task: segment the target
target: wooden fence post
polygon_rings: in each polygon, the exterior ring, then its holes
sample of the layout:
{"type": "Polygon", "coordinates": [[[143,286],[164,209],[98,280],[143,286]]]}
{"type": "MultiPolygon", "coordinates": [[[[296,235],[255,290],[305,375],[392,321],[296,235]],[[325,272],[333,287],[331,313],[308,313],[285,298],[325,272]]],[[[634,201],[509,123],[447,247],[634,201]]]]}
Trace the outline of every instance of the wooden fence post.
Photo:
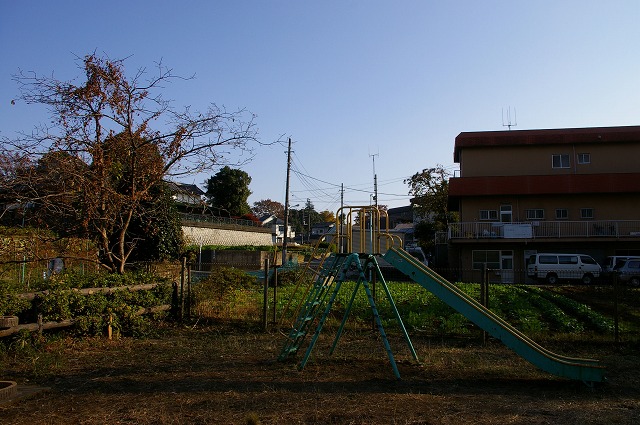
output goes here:
{"type": "Polygon", "coordinates": [[[615,343],[617,344],[620,342],[619,335],[619,278],[618,280],[619,273],[614,270],[613,274],[614,296],[614,335],[615,343]]]}
{"type": "Polygon", "coordinates": [[[265,272],[264,276],[263,295],[263,308],[262,321],[263,329],[266,333],[268,326],[267,320],[268,308],[268,286],[269,264],[269,259],[265,257],[264,264],[265,272]]]}
{"type": "Polygon", "coordinates": [[[272,311],[273,319],[273,324],[275,325],[277,320],[276,316],[277,298],[278,275],[278,271],[277,267],[274,267],[273,289],[273,313],[272,311]]]}
{"type": "Polygon", "coordinates": [[[179,317],[181,321],[184,317],[184,286],[185,282],[186,264],[186,257],[182,257],[181,269],[180,292],[180,302],[179,317]]]}
{"type": "MultiPolygon", "coordinates": [[[[487,308],[489,304],[488,299],[489,298],[488,291],[489,269],[487,267],[486,263],[484,263],[482,269],[482,276],[480,290],[480,301],[481,305],[487,308]]],[[[488,336],[486,331],[483,330],[482,337],[483,345],[486,345],[488,336]]]]}

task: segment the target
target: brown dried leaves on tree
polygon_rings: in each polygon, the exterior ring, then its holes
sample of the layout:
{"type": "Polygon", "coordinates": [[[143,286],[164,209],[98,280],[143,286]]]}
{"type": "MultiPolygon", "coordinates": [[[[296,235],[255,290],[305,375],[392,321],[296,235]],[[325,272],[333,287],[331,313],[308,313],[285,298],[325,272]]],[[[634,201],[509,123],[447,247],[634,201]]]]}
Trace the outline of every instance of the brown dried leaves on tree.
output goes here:
{"type": "Polygon", "coordinates": [[[144,214],[144,203],[150,199],[152,188],[162,183],[164,178],[210,170],[228,160],[223,154],[231,149],[251,152],[250,142],[257,142],[253,115],[244,110],[229,112],[212,104],[206,112],[192,112],[188,107],[178,111],[157,92],[168,82],[180,78],[159,63],[155,75],[147,79],[147,70],[141,69],[131,78],[125,77],[124,61],[99,57],[94,54],[85,57],[79,66],[87,78],[80,84],[29,74],[21,73],[13,78],[20,86],[23,102],[45,105],[51,114],[51,126],[38,126],[33,132],[23,133],[12,139],[4,138],[0,143],[0,194],[7,201],[31,202],[33,217],[40,216],[37,223],[75,234],[84,234],[94,239],[100,250],[100,263],[113,272],[122,272],[127,259],[136,248],[136,240],[126,237],[132,218],[144,214]]]}

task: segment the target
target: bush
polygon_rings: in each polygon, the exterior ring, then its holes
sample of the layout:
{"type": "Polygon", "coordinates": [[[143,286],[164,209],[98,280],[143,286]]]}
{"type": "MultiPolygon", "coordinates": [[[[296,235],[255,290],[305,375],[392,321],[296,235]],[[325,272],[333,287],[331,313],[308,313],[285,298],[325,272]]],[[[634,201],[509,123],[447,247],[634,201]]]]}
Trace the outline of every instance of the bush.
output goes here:
{"type": "Polygon", "coordinates": [[[238,298],[243,298],[243,294],[249,290],[259,288],[256,279],[243,271],[232,267],[216,267],[208,277],[193,285],[192,292],[191,304],[196,314],[204,316],[214,316],[221,311],[229,311],[230,307],[244,301],[238,298]]]}
{"type": "Polygon", "coordinates": [[[194,304],[205,299],[215,299],[219,301],[223,300],[237,290],[242,289],[247,289],[252,287],[256,287],[256,279],[243,271],[232,267],[223,267],[215,267],[209,276],[195,284],[193,288],[193,292],[194,304]]]}
{"type": "Polygon", "coordinates": [[[33,302],[18,296],[15,288],[4,287],[0,292],[0,315],[19,315],[22,323],[35,322],[38,314],[42,314],[43,321],[60,321],[71,319],[75,321],[74,329],[75,333],[83,336],[102,335],[106,330],[111,316],[116,332],[123,335],[141,336],[149,333],[153,328],[151,316],[137,316],[137,311],[141,308],[172,304],[172,286],[168,280],[143,272],[119,274],[88,274],[84,275],[71,272],[59,274],[41,282],[40,289],[47,291],[37,295],[33,302]],[[159,283],[153,289],[142,291],[131,291],[124,289],[108,294],[102,292],[86,295],[74,290],[90,287],[107,288],[144,284],[159,283]]]}
{"type": "MultiPolygon", "coordinates": [[[[299,279],[304,281],[300,284],[307,287],[311,282],[311,278],[308,276],[302,276],[303,270],[296,268],[279,268],[277,276],[277,286],[287,286],[292,285],[298,283],[299,279]]],[[[273,285],[273,281],[271,284],[273,285]]]]}

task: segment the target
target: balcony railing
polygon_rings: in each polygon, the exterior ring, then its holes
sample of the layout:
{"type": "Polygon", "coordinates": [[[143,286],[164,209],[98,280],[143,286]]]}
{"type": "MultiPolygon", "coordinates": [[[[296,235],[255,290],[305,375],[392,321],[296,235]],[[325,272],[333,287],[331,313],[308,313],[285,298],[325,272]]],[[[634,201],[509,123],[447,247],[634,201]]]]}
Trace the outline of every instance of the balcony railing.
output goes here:
{"type": "Polygon", "coordinates": [[[490,239],[494,238],[513,239],[582,238],[640,238],[640,221],[630,220],[613,220],[611,221],[533,221],[513,223],[477,222],[462,222],[449,225],[448,234],[449,239],[490,239]]]}
{"type": "Polygon", "coordinates": [[[249,220],[242,219],[238,219],[197,214],[193,214],[181,213],[180,215],[182,222],[197,222],[217,224],[233,225],[237,226],[250,227],[262,227],[260,223],[249,220]]]}

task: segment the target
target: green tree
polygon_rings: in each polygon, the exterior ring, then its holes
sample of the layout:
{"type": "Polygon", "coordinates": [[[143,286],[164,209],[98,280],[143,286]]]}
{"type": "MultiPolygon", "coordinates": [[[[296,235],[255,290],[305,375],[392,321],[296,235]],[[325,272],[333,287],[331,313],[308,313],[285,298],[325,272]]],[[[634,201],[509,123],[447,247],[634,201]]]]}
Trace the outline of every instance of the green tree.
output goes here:
{"type": "Polygon", "coordinates": [[[247,200],[251,193],[248,186],[251,182],[251,177],[244,171],[237,169],[233,169],[226,165],[217,173],[205,182],[207,188],[206,195],[210,205],[215,214],[228,217],[239,217],[251,212],[247,200]]]}
{"type": "MultiPolygon", "coordinates": [[[[381,227],[385,226],[386,221],[383,218],[383,213],[388,210],[388,205],[376,205],[380,216],[380,225],[381,227]]],[[[363,220],[362,221],[361,214],[362,210],[356,210],[354,217],[354,225],[359,226],[363,220]]],[[[366,227],[370,227],[370,217],[371,211],[365,209],[365,214],[366,216],[364,222],[366,227]]],[[[372,210],[376,207],[372,205],[370,209],[372,210]]]]}
{"type": "Polygon", "coordinates": [[[416,235],[421,241],[424,247],[432,243],[435,233],[439,231],[446,231],[449,223],[458,221],[457,213],[448,211],[448,190],[449,186],[448,181],[450,174],[445,170],[443,166],[438,164],[436,167],[425,169],[420,172],[413,175],[408,179],[403,182],[409,185],[409,195],[413,196],[412,201],[412,205],[417,215],[422,217],[422,223],[416,226],[416,235]]]}
{"type": "Polygon", "coordinates": [[[162,182],[152,188],[150,201],[144,203],[140,214],[136,215],[130,226],[127,236],[129,243],[137,243],[138,248],[132,254],[130,261],[152,261],[173,260],[178,259],[183,250],[184,244],[181,221],[176,204],[166,183],[162,182]]]}
{"type": "Polygon", "coordinates": [[[125,75],[124,62],[92,55],[85,56],[79,67],[86,78],[80,83],[22,73],[14,77],[21,88],[21,101],[48,106],[51,116],[51,125],[37,127],[33,132],[26,132],[13,139],[3,138],[0,142],[0,158],[20,158],[23,170],[35,170],[43,152],[54,153],[55,167],[48,165],[49,170],[56,169],[55,181],[45,173],[14,173],[9,188],[14,192],[9,196],[34,203],[41,211],[54,211],[70,223],[80,223],[70,228],[93,239],[101,252],[97,261],[110,271],[123,273],[128,260],[141,245],[141,239],[129,237],[131,223],[139,221],[141,225],[152,216],[147,209],[154,201],[154,193],[166,176],[176,176],[209,170],[220,166],[230,149],[247,149],[250,142],[257,141],[252,115],[243,110],[229,112],[212,104],[206,112],[193,111],[189,108],[176,109],[158,93],[164,85],[179,78],[161,64],[156,68],[157,72],[150,76],[143,68],[129,78],[125,75]]]}

